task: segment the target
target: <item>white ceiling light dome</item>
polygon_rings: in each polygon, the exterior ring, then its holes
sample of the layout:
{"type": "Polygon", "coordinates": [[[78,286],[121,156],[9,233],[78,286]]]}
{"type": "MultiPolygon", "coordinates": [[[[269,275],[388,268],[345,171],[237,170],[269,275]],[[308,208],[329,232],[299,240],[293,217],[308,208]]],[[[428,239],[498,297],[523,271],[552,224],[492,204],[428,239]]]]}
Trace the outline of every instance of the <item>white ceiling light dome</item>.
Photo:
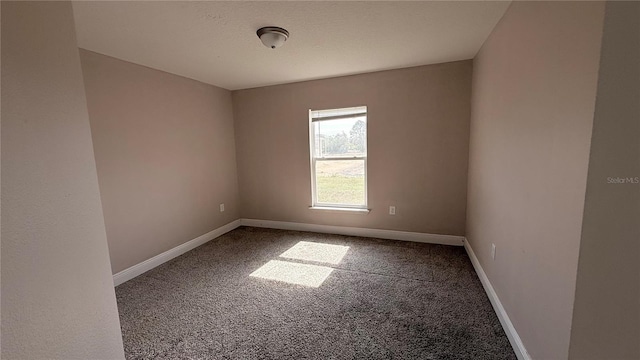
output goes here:
{"type": "Polygon", "coordinates": [[[283,28],[277,27],[264,27],[257,30],[257,35],[265,46],[269,48],[274,49],[282,46],[289,36],[289,32],[283,28]]]}

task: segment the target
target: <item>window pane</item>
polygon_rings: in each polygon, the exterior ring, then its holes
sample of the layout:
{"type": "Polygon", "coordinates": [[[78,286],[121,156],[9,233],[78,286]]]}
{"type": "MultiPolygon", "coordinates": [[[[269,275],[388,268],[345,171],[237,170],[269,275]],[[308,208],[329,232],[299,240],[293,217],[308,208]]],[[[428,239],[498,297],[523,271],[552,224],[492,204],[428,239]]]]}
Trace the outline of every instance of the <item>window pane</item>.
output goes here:
{"type": "Polygon", "coordinates": [[[316,194],[318,203],[348,205],[365,205],[364,160],[318,160],[316,163],[316,194]]]}
{"type": "Polygon", "coordinates": [[[333,120],[327,120],[314,122],[315,130],[315,155],[317,158],[326,157],[343,157],[366,156],[366,116],[357,118],[333,120]]]}

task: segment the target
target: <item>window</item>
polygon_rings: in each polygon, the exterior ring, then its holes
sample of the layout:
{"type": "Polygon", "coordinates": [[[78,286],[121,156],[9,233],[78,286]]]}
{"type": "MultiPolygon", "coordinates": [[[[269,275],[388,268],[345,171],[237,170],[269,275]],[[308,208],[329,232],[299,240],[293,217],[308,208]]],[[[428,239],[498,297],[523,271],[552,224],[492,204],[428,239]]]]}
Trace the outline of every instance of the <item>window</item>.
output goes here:
{"type": "Polygon", "coordinates": [[[367,209],[367,106],[358,107],[327,110],[309,110],[312,193],[312,207],[367,209]]]}

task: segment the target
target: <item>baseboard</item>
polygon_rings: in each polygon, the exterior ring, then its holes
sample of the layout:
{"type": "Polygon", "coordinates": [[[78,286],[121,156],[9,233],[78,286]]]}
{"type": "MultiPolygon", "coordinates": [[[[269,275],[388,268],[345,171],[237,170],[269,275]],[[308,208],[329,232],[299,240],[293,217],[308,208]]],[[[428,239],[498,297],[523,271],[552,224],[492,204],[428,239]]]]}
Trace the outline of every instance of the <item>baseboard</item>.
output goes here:
{"type": "Polygon", "coordinates": [[[113,275],[114,286],[117,286],[142,274],[168,261],[226,233],[240,226],[240,220],[235,220],[214,230],[200,236],[151,258],[142,262],[117,273],[113,275]]]}
{"type": "Polygon", "coordinates": [[[532,360],[503,306],[478,260],[468,241],[464,240],[464,246],[466,251],[483,286],[490,301],[507,336],[511,344],[516,355],[519,360],[532,360]]]}
{"type": "Polygon", "coordinates": [[[468,241],[461,236],[432,234],[390,230],[324,225],[290,222],[250,219],[238,219],[178,246],[113,275],[114,286],[117,286],[201,245],[241,226],[246,226],[287,230],[304,231],[376,238],[459,246],[463,245],[481,282],[518,359],[523,360],[532,360],[499,299],[468,241]]]}
{"type": "Polygon", "coordinates": [[[113,275],[114,286],[117,286],[142,274],[166,262],[224,234],[241,226],[247,226],[288,230],[304,231],[377,238],[460,246],[464,245],[464,237],[460,236],[431,234],[389,230],[323,225],[289,222],[249,219],[239,219],[225,225],[151,258],[117,273],[113,275]]]}
{"type": "Polygon", "coordinates": [[[304,231],[366,237],[407,241],[438,244],[459,246],[463,246],[464,240],[464,236],[444,235],[423,233],[365,228],[325,225],[291,222],[250,219],[240,219],[241,225],[246,226],[287,230],[304,231]]]}
{"type": "Polygon", "coordinates": [[[246,226],[287,230],[304,231],[376,238],[459,246],[463,245],[485,290],[487,295],[510,342],[518,359],[523,360],[532,360],[491,284],[468,241],[461,236],[432,234],[401,231],[338,226],[253,219],[238,219],[178,246],[113,275],[114,286],[117,286],[142,274],[170,260],[212,240],[240,226],[246,226]]]}

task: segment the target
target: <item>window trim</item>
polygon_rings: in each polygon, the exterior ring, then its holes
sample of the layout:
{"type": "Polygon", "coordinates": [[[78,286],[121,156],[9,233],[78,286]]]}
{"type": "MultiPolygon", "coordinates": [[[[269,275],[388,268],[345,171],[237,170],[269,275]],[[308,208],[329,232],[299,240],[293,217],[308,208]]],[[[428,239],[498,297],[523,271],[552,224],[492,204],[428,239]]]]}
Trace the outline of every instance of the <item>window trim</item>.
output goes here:
{"type": "Polygon", "coordinates": [[[309,138],[310,160],[311,192],[311,204],[310,209],[325,210],[335,210],[339,211],[343,210],[369,213],[368,204],[368,110],[366,106],[359,106],[366,110],[363,112],[335,116],[319,117],[313,117],[314,112],[321,111],[340,110],[336,109],[315,110],[309,109],[309,138]],[[317,195],[316,166],[317,161],[343,161],[346,160],[363,160],[364,164],[364,204],[360,205],[340,204],[317,202],[317,195]],[[356,117],[362,117],[365,116],[367,129],[365,133],[365,156],[321,157],[315,157],[315,127],[314,122],[330,120],[350,119],[356,117]]]}
{"type": "Polygon", "coordinates": [[[367,208],[357,208],[341,207],[337,207],[315,206],[310,206],[309,209],[313,210],[330,211],[345,212],[349,212],[355,214],[368,214],[371,210],[367,208]]]}

